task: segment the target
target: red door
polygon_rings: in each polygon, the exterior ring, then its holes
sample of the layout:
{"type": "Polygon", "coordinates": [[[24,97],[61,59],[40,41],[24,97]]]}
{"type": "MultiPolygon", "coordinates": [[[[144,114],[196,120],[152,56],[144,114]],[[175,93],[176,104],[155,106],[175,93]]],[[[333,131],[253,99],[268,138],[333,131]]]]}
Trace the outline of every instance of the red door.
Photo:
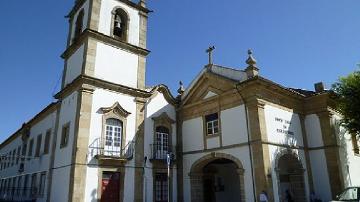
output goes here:
{"type": "Polygon", "coordinates": [[[120,200],[120,173],[118,172],[103,172],[102,179],[102,189],[101,202],[119,202],[120,200]]]}

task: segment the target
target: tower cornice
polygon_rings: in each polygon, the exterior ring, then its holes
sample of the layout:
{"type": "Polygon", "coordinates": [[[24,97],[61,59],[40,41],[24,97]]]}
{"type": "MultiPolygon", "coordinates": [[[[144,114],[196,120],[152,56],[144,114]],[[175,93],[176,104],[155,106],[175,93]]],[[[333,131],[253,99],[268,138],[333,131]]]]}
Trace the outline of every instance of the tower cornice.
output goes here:
{"type": "Polygon", "coordinates": [[[131,44],[117,39],[106,35],[96,31],[90,29],[86,29],[77,40],[77,41],[70,46],[62,53],[61,58],[66,59],[72,55],[84,42],[87,38],[92,38],[96,40],[100,41],[106,44],[109,44],[116,47],[129,51],[129,52],[143,56],[147,56],[150,52],[149,50],[131,44]]]}

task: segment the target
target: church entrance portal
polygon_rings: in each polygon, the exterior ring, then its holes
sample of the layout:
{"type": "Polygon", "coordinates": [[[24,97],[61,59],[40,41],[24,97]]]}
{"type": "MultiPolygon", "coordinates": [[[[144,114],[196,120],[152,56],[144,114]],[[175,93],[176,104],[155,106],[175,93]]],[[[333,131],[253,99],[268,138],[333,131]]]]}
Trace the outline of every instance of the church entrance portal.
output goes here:
{"type": "Polygon", "coordinates": [[[291,154],[284,154],[278,159],[277,172],[278,170],[279,193],[280,201],[287,201],[288,195],[290,194],[294,202],[301,202],[306,201],[305,189],[304,176],[304,170],[300,161],[295,155],[291,154]]]}
{"type": "Polygon", "coordinates": [[[197,161],[193,166],[190,174],[191,186],[191,201],[196,202],[219,202],[223,201],[234,202],[244,201],[244,187],[243,170],[242,166],[238,160],[235,161],[230,158],[228,158],[205,156],[197,161]]]}

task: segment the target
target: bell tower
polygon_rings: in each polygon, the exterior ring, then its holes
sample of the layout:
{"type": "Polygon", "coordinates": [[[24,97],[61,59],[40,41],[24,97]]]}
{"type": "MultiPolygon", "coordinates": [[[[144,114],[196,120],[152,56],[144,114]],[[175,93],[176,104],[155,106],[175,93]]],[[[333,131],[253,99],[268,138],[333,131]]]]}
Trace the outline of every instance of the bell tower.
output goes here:
{"type": "Polygon", "coordinates": [[[62,89],[64,88],[80,77],[89,77],[106,82],[123,85],[132,88],[145,89],[145,82],[146,56],[150,53],[146,48],[147,18],[149,11],[146,7],[145,0],[141,0],[137,3],[127,0],[76,0],[73,8],[67,16],[69,20],[69,31],[66,51],[61,56],[65,60],[62,84],[62,89]]]}

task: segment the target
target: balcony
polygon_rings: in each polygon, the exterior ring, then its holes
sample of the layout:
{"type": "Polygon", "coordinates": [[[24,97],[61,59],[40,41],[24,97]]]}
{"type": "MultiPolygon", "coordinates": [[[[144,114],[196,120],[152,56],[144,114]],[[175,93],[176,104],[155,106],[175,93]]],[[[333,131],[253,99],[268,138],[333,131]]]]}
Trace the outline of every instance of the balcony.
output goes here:
{"type": "Polygon", "coordinates": [[[167,158],[167,154],[170,153],[171,157],[171,161],[174,162],[176,158],[176,151],[175,146],[170,146],[162,144],[150,144],[151,152],[150,162],[151,161],[156,161],[166,163],[167,158]]]}
{"type": "Polygon", "coordinates": [[[133,158],[134,148],[135,141],[130,141],[123,147],[121,147],[122,143],[121,142],[117,142],[111,139],[99,138],[97,138],[89,147],[91,154],[95,158],[99,161],[99,164],[110,165],[121,163],[124,163],[133,158]]]}

